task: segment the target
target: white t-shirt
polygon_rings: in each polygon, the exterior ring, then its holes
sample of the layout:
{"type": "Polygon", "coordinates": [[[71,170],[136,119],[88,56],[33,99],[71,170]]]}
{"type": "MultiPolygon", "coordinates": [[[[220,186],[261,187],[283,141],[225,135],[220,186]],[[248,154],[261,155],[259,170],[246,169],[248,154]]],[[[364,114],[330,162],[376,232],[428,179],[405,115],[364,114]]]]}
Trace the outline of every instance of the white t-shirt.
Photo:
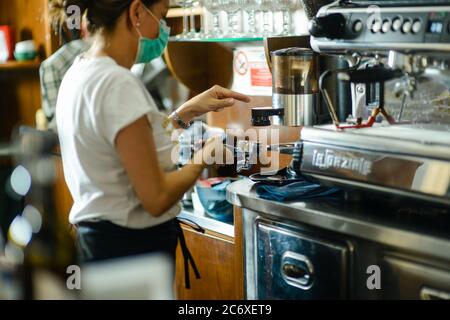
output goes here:
{"type": "Polygon", "coordinates": [[[163,127],[163,121],[166,116],[158,111],[151,97],[140,80],[127,69],[120,66],[110,57],[86,58],[80,55],[65,75],[59,91],[56,110],[56,118],[61,149],[65,179],[75,202],[68,217],[72,225],[84,221],[107,220],[121,226],[138,229],[157,225],[172,219],[180,213],[180,206],[176,205],[158,219],[145,211],[132,186],[116,151],[114,142],[119,131],[146,114],[152,126],[160,166],[165,171],[175,170],[175,165],[171,159],[173,144],[170,134],[163,127]]]}

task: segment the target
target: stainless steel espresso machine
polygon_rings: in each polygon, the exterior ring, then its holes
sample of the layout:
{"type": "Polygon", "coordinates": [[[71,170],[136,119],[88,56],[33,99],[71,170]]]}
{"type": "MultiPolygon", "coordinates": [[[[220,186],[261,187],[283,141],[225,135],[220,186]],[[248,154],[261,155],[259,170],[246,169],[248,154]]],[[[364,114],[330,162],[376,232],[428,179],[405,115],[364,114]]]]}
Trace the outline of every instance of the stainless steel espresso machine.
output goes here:
{"type": "Polygon", "coordinates": [[[290,177],[298,175],[326,184],[340,187],[346,191],[343,198],[280,202],[261,199],[256,192],[258,185],[249,180],[238,181],[228,188],[227,198],[231,203],[242,208],[245,260],[246,298],[254,299],[450,299],[450,73],[448,69],[450,58],[450,1],[356,0],[341,0],[321,7],[310,19],[311,46],[316,54],[344,57],[349,62],[345,68],[328,70],[317,77],[318,91],[332,120],[330,124],[310,126],[301,123],[301,139],[292,148],[293,160],[286,174],[290,177]],[[351,113],[344,122],[336,116],[339,107],[334,105],[328,87],[332,79],[349,84],[348,92],[338,92],[351,95],[351,113]],[[373,274],[379,272],[379,286],[370,282],[373,274]]]}
{"type": "Polygon", "coordinates": [[[294,164],[294,171],[321,181],[349,187],[419,198],[450,205],[450,73],[448,69],[450,58],[450,1],[391,1],[343,0],[324,6],[310,22],[311,45],[314,50],[321,53],[342,55],[348,57],[349,65],[348,69],[330,70],[322,75],[318,85],[323,86],[327,76],[334,73],[340,81],[346,81],[351,84],[353,111],[345,123],[340,123],[326,89],[321,90],[334,123],[328,126],[303,128],[294,164]]]}
{"type": "Polygon", "coordinates": [[[252,114],[254,125],[269,125],[268,116],[280,116],[288,126],[304,126],[301,131],[301,140],[293,149],[294,159],[288,171],[291,176],[300,175],[329,184],[366,191],[372,191],[423,199],[444,204],[450,205],[450,72],[447,65],[450,60],[450,1],[444,1],[376,1],[342,0],[322,7],[310,21],[311,46],[316,52],[290,48],[272,53],[274,62],[286,60],[287,53],[295,51],[297,60],[302,57],[296,72],[289,61],[274,66],[274,88],[273,109],[254,109],[252,114]],[[352,112],[345,123],[340,122],[326,85],[331,77],[347,83],[351,89],[352,112]],[[316,77],[313,57],[318,54],[343,56],[348,62],[348,68],[327,71],[316,77]],[[331,125],[313,126],[318,123],[315,113],[320,92],[332,121],[331,125]],[[292,95],[282,95],[283,90],[292,95]],[[293,95],[297,91],[302,94],[293,95]]]}

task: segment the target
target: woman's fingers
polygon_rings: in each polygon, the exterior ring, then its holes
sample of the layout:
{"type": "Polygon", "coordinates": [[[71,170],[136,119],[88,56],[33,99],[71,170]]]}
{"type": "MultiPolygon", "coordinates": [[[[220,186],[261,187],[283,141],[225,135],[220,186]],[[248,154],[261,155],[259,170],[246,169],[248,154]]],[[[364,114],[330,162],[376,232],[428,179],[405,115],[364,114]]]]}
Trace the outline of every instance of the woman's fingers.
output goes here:
{"type": "Polygon", "coordinates": [[[214,99],[213,103],[211,105],[211,111],[220,111],[224,109],[232,106],[235,104],[235,100],[233,98],[229,98],[227,99],[214,99]]]}
{"type": "Polygon", "coordinates": [[[243,94],[224,88],[220,86],[216,86],[212,88],[216,94],[217,98],[221,99],[230,98],[238,100],[244,102],[248,103],[252,100],[247,96],[243,94]]]}

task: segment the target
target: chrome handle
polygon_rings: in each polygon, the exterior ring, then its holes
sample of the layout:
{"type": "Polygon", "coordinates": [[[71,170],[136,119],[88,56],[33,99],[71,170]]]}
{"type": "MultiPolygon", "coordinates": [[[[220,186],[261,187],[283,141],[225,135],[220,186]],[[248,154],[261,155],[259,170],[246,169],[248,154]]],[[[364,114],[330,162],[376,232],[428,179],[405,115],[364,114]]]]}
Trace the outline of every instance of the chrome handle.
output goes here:
{"type": "Polygon", "coordinates": [[[421,300],[450,300],[450,293],[448,292],[438,290],[430,288],[426,287],[422,288],[420,292],[420,296],[421,300]]]}
{"type": "Polygon", "coordinates": [[[288,264],[284,264],[282,268],[284,273],[286,276],[286,277],[298,279],[303,278],[308,279],[309,277],[308,271],[301,267],[297,266],[293,264],[287,263],[288,264]]]}
{"type": "Polygon", "coordinates": [[[281,273],[283,278],[287,283],[291,285],[302,289],[307,290],[311,288],[314,282],[314,268],[309,258],[303,255],[294,252],[288,251],[283,254],[281,261],[281,273]]]}

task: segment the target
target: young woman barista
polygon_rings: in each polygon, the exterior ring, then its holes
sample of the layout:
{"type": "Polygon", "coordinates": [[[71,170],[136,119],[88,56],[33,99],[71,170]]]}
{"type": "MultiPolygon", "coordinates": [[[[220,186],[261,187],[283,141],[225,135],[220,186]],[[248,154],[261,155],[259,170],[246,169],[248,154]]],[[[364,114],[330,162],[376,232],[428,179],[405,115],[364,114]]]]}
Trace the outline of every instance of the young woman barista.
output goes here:
{"type": "Polygon", "coordinates": [[[190,255],[185,245],[180,226],[176,218],[180,211],[178,202],[186,191],[192,187],[206,165],[212,159],[202,156],[213,154],[212,149],[223,147],[218,139],[207,142],[203,152],[195,155],[196,160],[177,171],[171,157],[173,145],[168,127],[185,128],[194,117],[213,111],[219,111],[233,105],[236,100],[250,102],[248,97],[218,86],[212,88],[182,105],[169,117],[157,112],[157,108],[143,85],[129,70],[136,63],[146,63],[161,55],[167,44],[169,31],[164,21],[169,5],[169,0],[65,0],[65,10],[76,4],[81,10],[81,14],[87,12],[88,28],[93,38],[91,49],[77,57],[63,79],[58,96],[56,114],[65,178],[74,200],[69,220],[77,228],[77,241],[81,261],[88,262],[154,252],[165,252],[174,259],[176,246],[179,238],[185,257],[186,272],[190,255]]]}

